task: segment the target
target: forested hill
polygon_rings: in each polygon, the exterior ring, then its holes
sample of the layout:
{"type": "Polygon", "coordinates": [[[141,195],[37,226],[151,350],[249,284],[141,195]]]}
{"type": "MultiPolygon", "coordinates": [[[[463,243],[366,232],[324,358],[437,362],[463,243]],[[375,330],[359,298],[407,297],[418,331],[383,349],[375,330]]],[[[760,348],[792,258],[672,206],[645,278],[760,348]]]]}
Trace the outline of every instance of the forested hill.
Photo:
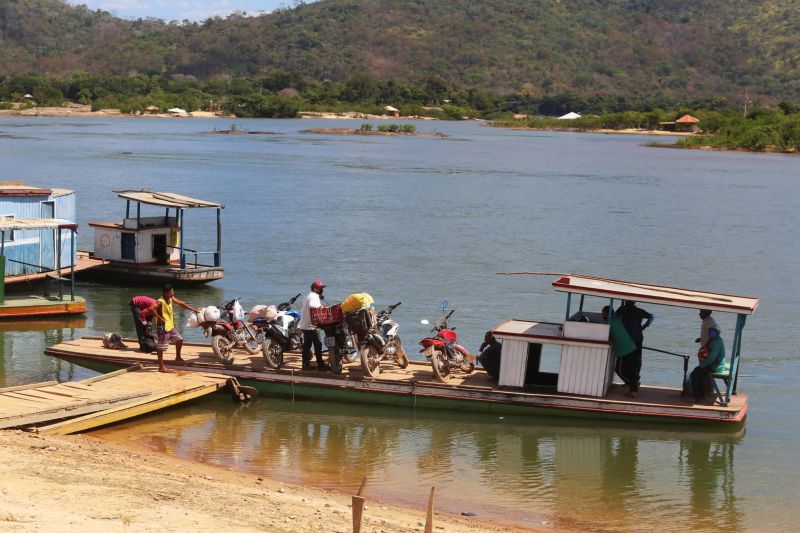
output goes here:
{"type": "Polygon", "coordinates": [[[0,74],[38,73],[65,76],[79,70],[100,74],[184,74],[206,79],[220,75],[251,76],[281,70],[320,80],[342,80],[363,72],[375,78],[405,81],[432,76],[464,86],[501,91],[521,91],[536,96],[561,93],[639,97],[658,94],[673,98],[717,96],[740,99],[747,88],[751,97],[775,101],[800,98],[800,0],[324,0],[256,17],[237,15],[194,23],[168,23],[152,19],[131,21],[55,0],[0,0],[0,74]]]}

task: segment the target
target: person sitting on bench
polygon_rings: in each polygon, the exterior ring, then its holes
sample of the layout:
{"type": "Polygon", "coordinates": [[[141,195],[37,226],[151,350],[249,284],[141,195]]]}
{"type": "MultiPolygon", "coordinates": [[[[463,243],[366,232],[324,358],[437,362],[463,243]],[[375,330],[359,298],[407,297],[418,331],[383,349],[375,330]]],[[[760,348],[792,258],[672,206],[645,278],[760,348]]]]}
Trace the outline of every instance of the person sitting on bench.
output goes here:
{"type": "Polygon", "coordinates": [[[703,401],[709,380],[712,379],[711,374],[725,371],[725,348],[719,329],[712,327],[708,329],[709,340],[707,345],[702,348],[698,354],[701,359],[697,367],[693,369],[690,375],[691,384],[695,402],[699,403],[703,401]]]}

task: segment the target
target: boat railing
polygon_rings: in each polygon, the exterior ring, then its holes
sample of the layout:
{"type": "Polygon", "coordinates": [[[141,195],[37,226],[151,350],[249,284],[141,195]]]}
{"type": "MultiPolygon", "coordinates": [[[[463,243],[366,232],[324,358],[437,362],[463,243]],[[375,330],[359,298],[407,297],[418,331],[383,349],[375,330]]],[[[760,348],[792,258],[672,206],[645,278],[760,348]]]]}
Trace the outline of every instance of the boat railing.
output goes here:
{"type": "Polygon", "coordinates": [[[187,248],[180,248],[168,245],[167,249],[177,249],[183,252],[180,263],[181,263],[181,268],[185,268],[190,265],[195,268],[200,267],[204,267],[219,266],[218,252],[212,251],[199,251],[187,248]],[[199,256],[213,256],[212,264],[208,264],[200,263],[198,259],[199,256]],[[193,256],[194,260],[190,262],[187,260],[187,256],[193,256]]]}
{"type": "Polygon", "coordinates": [[[659,349],[643,346],[641,349],[655,352],[674,356],[683,358],[683,381],[685,383],[688,372],[688,368],[690,356],[688,355],[672,352],[665,350],[659,349]]]}
{"type": "Polygon", "coordinates": [[[52,270],[55,270],[52,268],[43,266],[43,265],[34,264],[9,258],[7,256],[6,261],[12,263],[21,264],[21,265],[38,269],[40,273],[52,270]]]}

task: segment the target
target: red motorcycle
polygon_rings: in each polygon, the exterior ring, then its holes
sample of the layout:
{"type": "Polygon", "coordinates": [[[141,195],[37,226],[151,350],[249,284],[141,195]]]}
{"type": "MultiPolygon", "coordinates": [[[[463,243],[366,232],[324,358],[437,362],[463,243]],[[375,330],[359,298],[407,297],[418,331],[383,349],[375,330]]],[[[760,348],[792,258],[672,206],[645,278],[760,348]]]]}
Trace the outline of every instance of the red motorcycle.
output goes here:
{"type": "Polygon", "coordinates": [[[237,298],[224,304],[222,309],[223,315],[219,320],[201,323],[206,337],[211,336],[212,352],[224,365],[231,365],[234,361],[233,349],[242,347],[248,354],[253,355],[259,352],[264,341],[264,332],[244,320],[244,312],[237,298]]]}
{"type": "MultiPolygon", "coordinates": [[[[474,371],[474,365],[473,358],[466,349],[456,343],[457,335],[454,327],[450,327],[448,322],[455,310],[451,310],[447,315],[442,315],[431,330],[436,336],[423,338],[420,342],[422,348],[421,352],[430,360],[436,380],[445,384],[450,378],[453,370],[459,370],[468,374],[474,371]]],[[[428,324],[428,320],[423,320],[422,324],[428,324]]]]}

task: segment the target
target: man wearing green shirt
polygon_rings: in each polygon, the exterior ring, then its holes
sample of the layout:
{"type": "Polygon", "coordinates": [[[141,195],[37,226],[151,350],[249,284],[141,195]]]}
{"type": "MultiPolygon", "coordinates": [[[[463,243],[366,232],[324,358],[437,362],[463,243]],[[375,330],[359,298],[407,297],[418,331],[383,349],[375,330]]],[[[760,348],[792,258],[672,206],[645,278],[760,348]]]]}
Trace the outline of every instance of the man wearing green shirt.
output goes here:
{"type": "Polygon", "coordinates": [[[704,396],[709,377],[712,373],[723,372],[725,368],[725,349],[723,341],[717,328],[712,327],[708,329],[709,340],[706,346],[709,350],[708,354],[691,373],[690,376],[695,401],[699,403],[703,401],[704,396]]]}

